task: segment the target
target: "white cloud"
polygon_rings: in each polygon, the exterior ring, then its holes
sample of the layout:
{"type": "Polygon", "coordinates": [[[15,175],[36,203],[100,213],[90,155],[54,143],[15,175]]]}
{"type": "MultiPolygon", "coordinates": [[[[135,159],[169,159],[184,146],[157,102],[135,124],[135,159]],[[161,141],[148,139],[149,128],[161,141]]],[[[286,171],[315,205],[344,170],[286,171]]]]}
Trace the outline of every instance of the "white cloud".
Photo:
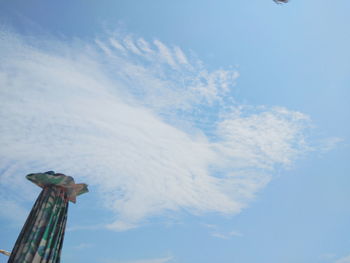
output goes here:
{"type": "Polygon", "coordinates": [[[140,49],[146,53],[152,53],[154,52],[151,48],[149,43],[142,38],[139,38],[137,42],[137,44],[140,48],[140,49]]]}
{"type": "Polygon", "coordinates": [[[273,109],[255,114],[251,114],[244,116],[244,112],[240,111],[233,112],[226,116],[225,119],[218,124],[218,134],[226,141],[217,146],[228,156],[237,162],[237,166],[243,165],[244,166],[264,168],[271,168],[277,163],[288,165],[298,154],[301,148],[294,147],[297,145],[302,148],[307,146],[303,143],[302,134],[302,128],[307,120],[306,116],[298,112],[292,112],[288,111],[283,108],[273,108],[273,109]]]}
{"type": "Polygon", "coordinates": [[[73,249],[78,250],[90,249],[94,247],[94,245],[90,243],[79,243],[81,244],[72,247],[73,249]]]}
{"type": "Polygon", "coordinates": [[[210,224],[203,224],[201,225],[211,230],[210,235],[216,238],[225,239],[229,239],[233,237],[241,237],[244,235],[238,231],[222,231],[218,225],[210,224]]]}
{"type": "Polygon", "coordinates": [[[327,260],[328,262],[333,259],[336,258],[336,254],[332,253],[327,253],[320,255],[319,259],[320,258],[322,260],[327,260]]]}
{"type": "Polygon", "coordinates": [[[229,239],[233,237],[241,237],[242,235],[241,233],[234,231],[232,231],[227,233],[219,232],[215,232],[211,233],[212,236],[217,238],[224,239],[229,239]]]}
{"type": "Polygon", "coordinates": [[[107,262],[114,263],[162,263],[171,262],[173,259],[173,257],[164,257],[162,258],[145,259],[134,260],[128,261],[109,261],[107,262]]]}
{"type": "Polygon", "coordinates": [[[156,40],[153,42],[158,49],[159,54],[159,58],[164,59],[164,61],[168,63],[172,68],[176,67],[176,64],[174,60],[174,57],[170,49],[160,41],[158,40],[156,40]]]}
{"type": "Polygon", "coordinates": [[[125,49],[121,43],[117,40],[113,38],[108,39],[110,40],[110,42],[111,46],[119,50],[120,51],[125,51],[125,49]]]}
{"type": "Polygon", "coordinates": [[[127,49],[131,51],[137,55],[141,55],[141,53],[137,46],[134,43],[133,39],[129,36],[125,38],[124,39],[124,43],[127,48],[127,49]]]}
{"type": "Polygon", "coordinates": [[[350,255],[343,257],[335,261],[335,263],[350,263],[350,255]]]}
{"type": "Polygon", "coordinates": [[[323,152],[328,152],[332,150],[338,146],[341,142],[344,142],[344,140],[343,138],[335,137],[328,137],[330,138],[323,139],[322,143],[321,141],[320,150],[323,152]]]}
{"type": "Polygon", "coordinates": [[[188,64],[188,60],[186,56],[183,52],[179,47],[175,47],[174,50],[177,59],[180,64],[188,64]]]}
{"type": "Polygon", "coordinates": [[[79,44],[59,41],[28,40],[3,30],[0,34],[0,134],[0,167],[4,171],[0,176],[0,186],[16,195],[18,187],[27,190],[23,174],[37,171],[54,170],[74,176],[77,181],[85,181],[98,190],[104,207],[114,212],[115,218],[110,221],[109,227],[118,230],[134,228],[151,216],[169,212],[184,211],[195,214],[214,212],[229,214],[239,213],[254,196],[257,190],[266,185],[275,165],[288,165],[306,150],[303,133],[308,118],[302,114],[281,108],[244,107],[232,103],[232,89],[239,74],[234,70],[208,71],[200,61],[192,61],[180,53],[178,48],[171,49],[159,41],[154,41],[155,47],[144,40],[135,41],[132,37],[116,37],[79,44]]]}
{"type": "Polygon", "coordinates": [[[72,226],[68,226],[66,229],[67,232],[77,231],[94,230],[104,229],[105,227],[105,225],[103,224],[100,224],[96,225],[80,225],[72,226]]]}
{"type": "MultiPolygon", "coordinates": [[[[113,54],[111,49],[104,43],[97,39],[96,38],[95,42],[98,47],[104,51],[104,53],[110,56],[114,55],[113,54]]],[[[117,43],[115,42],[113,43],[112,41],[111,44],[115,47],[117,47],[117,43]]]]}

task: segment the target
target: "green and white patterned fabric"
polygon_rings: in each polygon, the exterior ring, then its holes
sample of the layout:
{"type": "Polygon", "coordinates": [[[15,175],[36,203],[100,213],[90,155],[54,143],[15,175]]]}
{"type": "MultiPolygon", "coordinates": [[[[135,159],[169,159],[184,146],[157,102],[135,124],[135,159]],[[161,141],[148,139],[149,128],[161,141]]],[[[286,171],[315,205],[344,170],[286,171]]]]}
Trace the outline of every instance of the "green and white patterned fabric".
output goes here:
{"type": "Polygon", "coordinates": [[[87,184],[75,184],[74,179],[63,174],[59,174],[49,171],[50,172],[32,174],[26,175],[27,179],[43,188],[33,207],[17,240],[9,258],[8,263],[59,263],[66,225],[68,208],[68,201],[76,203],[76,196],[88,192],[87,184]]]}

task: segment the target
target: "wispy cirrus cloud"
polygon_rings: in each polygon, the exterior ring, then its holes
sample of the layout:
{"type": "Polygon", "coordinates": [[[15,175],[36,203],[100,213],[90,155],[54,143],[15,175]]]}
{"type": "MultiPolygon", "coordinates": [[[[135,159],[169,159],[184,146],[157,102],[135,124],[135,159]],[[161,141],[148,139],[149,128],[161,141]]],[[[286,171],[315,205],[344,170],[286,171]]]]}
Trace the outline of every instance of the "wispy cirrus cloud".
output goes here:
{"type": "Polygon", "coordinates": [[[241,237],[244,235],[238,231],[226,231],[220,230],[219,226],[218,225],[210,224],[201,224],[205,227],[209,229],[210,229],[210,235],[213,237],[223,239],[229,239],[233,237],[241,237]]]}
{"type": "Polygon", "coordinates": [[[335,261],[335,263],[350,263],[350,255],[343,257],[338,259],[338,260],[335,261]]]}
{"type": "Polygon", "coordinates": [[[308,116],[280,107],[271,108],[241,105],[235,101],[232,90],[239,75],[236,70],[208,70],[198,58],[189,57],[180,47],[171,47],[157,40],[152,43],[140,38],[120,35],[97,39],[92,42],[30,39],[3,30],[0,34],[0,115],[2,123],[0,127],[0,165],[4,171],[0,178],[0,187],[5,187],[10,195],[18,187],[26,188],[21,181],[24,172],[56,170],[73,176],[97,187],[104,207],[114,212],[115,218],[110,220],[109,228],[119,230],[134,228],[147,218],[167,212],[185,211],[195,214],[214,212],[229,214],[239,213],[254,196],[257,191],[268,183],[274,168],[279,165],[289,165],[307,150],[303,131],[308,126],[308,116]]]}
{"type": "Polygon", "coordinates": [[[108,263],[160,263],[173,262],[173,257],[163,257],[161,258],[143,259],[134,260],[128,261],[108,261],[108,263]]]}
{"type": "Polygon", "coordinates": [[[92,249],[94,246],[94,244],[88,243],[79,243],[81,244],[71,247],[76,250],[92,249]]]}
{"type": "Polygon", "coordinates": [[[242,235],[241,233],[234,231],[230,231],[232,232],[225,233],[219,232],[215,232],[211,233],[211,236],[222,239],[229,239],[233,237],[241,237],[242,235]]]}

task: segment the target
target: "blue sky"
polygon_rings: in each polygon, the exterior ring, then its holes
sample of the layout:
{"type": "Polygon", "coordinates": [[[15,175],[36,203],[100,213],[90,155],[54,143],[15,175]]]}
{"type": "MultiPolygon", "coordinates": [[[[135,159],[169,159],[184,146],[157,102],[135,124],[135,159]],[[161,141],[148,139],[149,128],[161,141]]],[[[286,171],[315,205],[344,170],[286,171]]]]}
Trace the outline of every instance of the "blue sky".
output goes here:
{"type": "MultiPolygon", "coordinates": [[[[90,193],[80,197],[76,205],[71,205],[63,250],[63,262],[139,263],[233,263],[350,263],[349,221],[350,217],[349,165],[350,59],[349,2],[344,0],[335,2],[294,0],[284,5],[277,5],[272,1],[104,1],[0,1],[0,227],[0,249],[11,250],[29,211],[40,190],[23,177],[28,173],[52,170],[74,176],[77,182],[89,183],[90,193]]],[[[7,262],[4,255],[0,262],[7,262]]]]}

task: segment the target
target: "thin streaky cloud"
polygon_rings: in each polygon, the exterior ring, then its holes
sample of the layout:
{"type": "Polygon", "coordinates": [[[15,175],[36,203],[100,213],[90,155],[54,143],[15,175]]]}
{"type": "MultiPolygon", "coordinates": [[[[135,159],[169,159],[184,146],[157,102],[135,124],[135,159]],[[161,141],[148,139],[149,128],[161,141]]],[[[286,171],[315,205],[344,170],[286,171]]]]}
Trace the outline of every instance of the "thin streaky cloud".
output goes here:
{"type": "Polygon", "coordinates": [[[73,249],[78,250],[90,249],[94,247],[96,245],[89,243],[79,243],[81,244],[72,247],[73,249]]]}
{"type": "Polygon", "coordinates": [[[71,226],[67,227],[66,231],[69,232],[80,231],[93,230],[97,230],[104,229],[106,228],[105,224],[96,224],[92,225],[85,225],[71,226]]]}
{"type": "Polygon", "coordinates": [[[204,227],[210,229],[210,235],[213,237],[223,239],[229,239],[233,237],[241,237],[244,235],[238,231],[222,231],[218,225],[213,224],[209,224],[203,223],[205,224],[200,224],[204,227]]]}
{"type": "Polygon", "coordinates": [[[125,49],[121,43],[117,40],[113,38],[110,38],[109,40],[112,47],[113,47],[121,51],[125,51],[125,49]]]}
{"type": "Polygon", "coordinates": [[[188,60],[186,56],[183,52],[179,47],[175,47],[174,49],[176,56],[177,60],[180,64],[184,64],[186,65],[188,64],[188,60]]]}
{"type": "Polygon", "coordinates": [[[350,263],[350,255],[340,258],[333,263],[350,263]]]}
{"type": "Polygon", "coordinates": [[[174,258],[169,256],[167,257],[158,258],[144,259],[131,260],[121,261],[109,260],[105,260],[106,263],[159,263],[174,262],[173,260],[174,258]]]}
{"type": "Polygon", "coordinates": [[[320,144],[320,151],[324,153],[328,152],[336,148],[340,143],[344,142],[344,139],[339,137],[331,137],[329,138],[323,139],[320,144]]]}
{"type": "Polygon", "coordinates": [[[138,45],[140,49],[146,53],[152,53],[154,52],[151,48],[149,43],[142,38],[139,38],[137,41],[137,45],[138,45]]]}
{"type": "Polygon", "coordinates": [[[135,44],[133,40],[129,35],[128,37],[124,38],[124,44],[128,49],[129,50],[135,54],[137,55],[141,55],[141,51],[139,49],[135,44]]]}
{"type": "MultiPolygon", "coordinates": [[[[113,54],[109,47],[104,43],[97,39],[95,41],[98,47],[102,49],[106,55],[107,54],[109,56],[111,56],[113,54]]],[[[116,42],[113,43],[114,47],[116,47],[116,42]]]]}
{"type": "Polygon", "coordinates": [[[176,67],[176,63],[174,59],[174,57],[170,49],[160,41],[158,40],[154,40],[154,45],[158,48],[159,56],[160,58],[165,60],[171,67],[176,67]]]}
{"type": "Polygon", "coordinates": [[[244,236],[240,233],[235,231],[231,231],[227,233],[219,232],[215,232],[211,233],[211,236],[222,239],[229,239],[233,237],[240,237],[244,236]]]}

